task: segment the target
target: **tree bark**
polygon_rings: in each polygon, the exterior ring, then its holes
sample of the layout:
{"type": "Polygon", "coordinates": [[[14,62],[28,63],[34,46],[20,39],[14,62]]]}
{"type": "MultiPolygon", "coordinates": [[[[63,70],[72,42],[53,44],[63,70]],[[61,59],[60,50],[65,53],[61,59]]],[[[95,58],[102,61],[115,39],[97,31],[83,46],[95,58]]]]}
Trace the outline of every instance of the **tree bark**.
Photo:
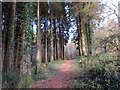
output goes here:
{"type": "Polygon", "coordinates": [[[50,25],[50,61],[54,60],[53,49],[53,29],[52,24],[53,18],[52,20],[52,16],[51,14],[50,25]]]}
{"type": "Polygon", "coordinates": [[[86,32],[85,23],[83,19],[81,21],[81,29],[82,39],[81,37],[82,41],[82,45],[83,51],[83,55],[87,55],[87,52],[86,47],[87,49],[86,44],[87,46],[86,41],[86,32]]]}
{"type": "Polygon", "coordinates": [[[89,55],[92,54],[92,31],[91,33],[92,29],[91,21],[89,19],[86,25],[86,32],[87,40],[88,52],[89,55]]]}
{"type": "Polygon", "coordinates": [[[29,17],[30,19],[29,14],[29,8],[28,10],[29,3],[25,3],[24,6],[25,11],[23,11],[22,15],[23,13],[23,17],[22,20],[23,18],[22,27],[22,51],[21,49],[22,53],[22,56],[20,64],[20,69],[21,75],[31,75],[31,57],[30,54],[31,56],[30,51],[31,49],[29,45],[30,45],[30,42],[28,38],[30,38],[26,35],[29,33],[30,23],[28,19],[29,17]]]}
{"type": "Polygon", "coordinates": [[[48,39],[47,26],[46,21],[45,24],[45,61],[47,64],[48,60],[48,42],[47,44],[48,39]]]}
{"type": "Polygon", "coordinates": [[[53,22],[54,20],[54,60],[58,59],[57,58],[57,41],[56,28],[56,23],[54,18],[53,22]]]}
{"type": "Polygon", "coordinates": [[[59,59],[62,59],[62,37],[61,24],[61,18],[59,21],[59,59]]]}
{"type": "Polygon", "coordinates": [[[14,53],[15,57],[14,58],[14,67],[16,71],[18,68],[18,63],[19,59],[18,58],[19,54],[20,42],[20,24],[21,24],[19,20],[18,20],[16,25],[15,38],[15,48],[14,53]]]}
{"type": "Polygon", "coordinates": [[[6,21],[10,20],[7,18],[9,17],[6,13],[5,11],[4,18],[4,29],[2,33],[2,57],[3,67],[2,68],[3,72],[7,72],[7,66],[6,68],[7,64],[6,61],[7,63],[7,57],[6,59],[7,55],[6,52],[7,54],[7,46],[8,40],[7,42],[8,38],[7,40],[8,36],[7,38],[8,32],[7,30],[8,26],[8,22],[6,21]]]}
{"type": "Polygon", "coordinates": [[[12,73],[14,69],[14,38],[15,24],[14,26],[15,22],[15,18],[16,6],[16,2],[13,2],[12,5],[10,18],[9,22],[8,26],[9,24],[8,29],[8,34],[7,47],[7,54],[6,52],[7,56],[5,58],[7,60],[5,60],[4,59],[4,63],[6,63],[6,64],[7,65],[2,68],[6,67],[5,73],[6,71],[9,75],[12,74],[12,73]],[[6,61],[8,62],[6,62],[5,61],[8,60],[6,61]]]}
{"type": "Polygon", "coordinates": [[[2,69],[3,65],[2,58],[2,31],[0,31],[0,59],[1,57],[0,64],[0,81],[1,79],[0,84],[0,89],[2,89],[2,69]]]}
{"type": "Polygon", "coordinates": [[[78,38],[78,42],[79,52],[79,56],[82,56],[83,52],[82,44],[82,40],[81,37],[82,39],[81,32],[81,18],[78,18],[81,16],[77,16],[76,21],[77,19],[77,26],[78,38]]]}
{"type": "Polygon", "coordinates": [[[36,40],[36,72],[38,73],[40,67],[41,61],[42,63],[42,59],[41,46],[41,29],[40,16],[39,7],[39,3],[38,1],[38,5],[37,8],[38,6],[37,13],[37,27],[36,40]]]}
{"type": "MultiPolygon", "coordinates": [[[[62,41],[61,44],[62,44],[62,59],[64,59],[66,57],[64,56],[64,26],[63,26],[63,22],[62,22],[62,37],[61,37],[62,41]]],[[[62,20],[63,21],[63,20],[62,20]]]]}

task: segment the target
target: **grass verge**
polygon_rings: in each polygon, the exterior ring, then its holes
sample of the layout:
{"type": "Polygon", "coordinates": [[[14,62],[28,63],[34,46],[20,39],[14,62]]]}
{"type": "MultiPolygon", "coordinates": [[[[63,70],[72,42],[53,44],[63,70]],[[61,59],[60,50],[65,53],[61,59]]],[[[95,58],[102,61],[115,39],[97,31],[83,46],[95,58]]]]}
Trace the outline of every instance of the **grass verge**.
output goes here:
{"type": "Polygon", "coordinates": [[[47,79],[48,80],[52,79],[52,77],[54,77],[59,70],[60,66],[64,63],[65,60],[60,60],[58,61],[53,61],[49,63],[45,63],[41,64],[41,67],[39,73],[37,75],[33,75],[33,79],[34,81],[38,81],[41,80],[42,81],[47,79]]]}

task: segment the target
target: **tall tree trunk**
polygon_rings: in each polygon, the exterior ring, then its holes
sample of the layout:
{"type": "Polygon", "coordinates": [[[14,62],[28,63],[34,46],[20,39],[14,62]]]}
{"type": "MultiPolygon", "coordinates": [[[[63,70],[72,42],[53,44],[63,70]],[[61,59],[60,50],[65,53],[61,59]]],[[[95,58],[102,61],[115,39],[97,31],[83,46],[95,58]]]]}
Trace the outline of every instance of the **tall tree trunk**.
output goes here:
{"type": "Polygon", "coordinates": [[[28,18],[30,18],[29,15],[29,3],[25,3],[24,6],[24,10],[26,11],[23,11],[22,15],[23,13],[23,17],[22,20],[23,18],[22,27],[22,56],[20,64],[20,67],[21,75],[31,75],[31,57],[30,54],[31,56],[30,52],[31,54],[30,50],[31,50],[30,46],[31,42],[29,41],[30,37],[29,35],[28,37],[28,33],[30,33],[29,29],[30,31],[30,23],[28,18]]]}
{"type": "Polygon", "coordinates": [[[31,13],[33,12],[29,9],[34,7],[33,6],[31,3],[25,2],[27,3],[23,3],[23,8],[21,17],[22,21],[21,23],[22,23],[21,29],[22,31],[22,38],[21,36],[22,40],[22,44],[21,48],[22,54],[21,52],[22,56],[20,62],[20,79],[18,87],[21,88],[21,87],[24,88],[29,88],[32,86],[30,86],[32,81],[31,72],[31,63],[32,65],[31,58],[31,52],[32,54],[31,49],[31,43],[32,41],[31,36],[32,38],[31,29],[31,20],[30,22],[31,18],[31,13]]]}
{"type": "Polygon", "coordinates": [[[41,29],[40,16],[39,7],[39,3],[38,1],[38,5],[37,8],[38,6],[37,13],[37,27],[36,40],[36,66],[37,64],[36,68],[36,72],[38,72],[40,67],[41,61],[42,63],[42,59],[41,46],[41,29]]]}
{"type": "Polygon", "coordinates": [[[82,39],[81,37],[82,41],[82,45],[83,51],[83,55],[87,55],[87,51],[86,47],[87,49],[86,44],[86,32],[85,23],[83,19],[81,21],[81,29],[82,39]]]}
{"type": "Polygon", "coordinates": [[[79,56],[82,56],[83,53],[82,42],[81,36],[82,38],[81,33],[81,18],[78,18],[81,16],[77,16],[76,21],[77,19],[77,26],[78,38],[78,44],[79,52],[79,56]]]}
{"type": "Polygon", "coordinates": [[[18,68],[18,63],[19,59],[18,58],[19,54],[20,42],[20,24],[21,24],[19,20],[18,20],[16,25],[15,38],[15,48],[14,53],[15,57],[14,58],[14,67],[16,71],[18,68]]]}
{"type": "Polygon", "coordinates": [[[61,18],[59,21],[59,59],[62,59],[62,38],[61,40],[62,36],[61,25],[61,18]]]}
{"type": "Polygon", "coordinates": [[[7,63],[7,57],[6,59],[7,55],[6,53],[7,51],[7,45],[8,41],[7,43],[8,38],[7,40],[8,30],[7,32],[8,25],[8,21],[7,23],[8,19],[9,21],[8,16],[5,12],[4,17],[4,29],[2,33],[2,57],[3,67],[2,68],[3,72],[7,72],[7,66],[6,68],[7,64],[6,61],[7,63]]]}
{"type": "MultiPolygon", "coordinates": [[[[62,40],[61,44],[62,44],[62,59],[66,58],[64,57],[64,26],[63,26],[63,22],[62,22],[62,37],[61,37],[62,40]]],[[[63,21],[63,20],[62,20],[63,21]]]]}
{"type": "MultiPolygon", "coordinates": [[[[0,59],[1,57],[0,62],[0,89],[2,89],[2,68],[3,64],[2,59],[2,30],[0,30],[0,59]]],[[[2,3],[0,3],[0,7],[2,7],[2,3]]],[[[2,11],[2,8],[0,8],[0,11],[2,11]]],[[[1,22],[3,20],[1,19],[0,19],[1,22]]],[[[1,25],[1,27],[2,27],[2,26],[1,25]]]]}
{"type": "Polygon", "coordinates": [[[58,59],[57,58],[57,41],[56,28],[56,24],[55,20],[57,19],[52,20],[54,21],[54,60],[58,59]]]}
{"type": "Polygon", "coordinates": [[[50,61],[54,60],[53,49],[53,30],[52,23],[53,21],[52,16],[51,14],[50,25],[50,61]]]}
{"type": "MultiPolygon", "coordinates": [[[[58,38],[56,37],[56,61],[58,58],[58,38]]],[[[58,36],[57,34],[56,32],[56,36],[58,36]]]]}
{"type": "MultiPolygon", "coordinates": [[[[16,2],[13,2],[12,5],[10,18],[9,22],[8,26],[9,25],[8,31],[8,35],[7,46],[7,54],[6,52],[7,56],[7,57],[4,58],[8,61],[6,62],[5,61],[4,59],[5,64],[6,63],[7,67],[5,71],[7,71],[7,72],[9,75],[13,73],[14,67],[14,33],[15,29],[14,31],[15,27],[15,24],[14,26],[15,22],[15,16],[16,6],[16,2]]],[[[6,66],[5,65],[5,67],[6,67],[6,66]]],[[[3,68],[4,68],[4,67],[3,66],[3,68]]]]}
{"type": "Polygon", "coordinates": [[[64,43],[62,46],[62,58],[64,61],[65,57],[64,47],[64,43]]]}
{"type": "Polygon", "coordinates": [[[47,26],[46,21],[45,24],[45,61],[47,64],[48,60],[48,42],[47,44],[48,39],[47,26]]]}
{"type": "Polygon", "coordinates": [[[86,31],[87,41],[88,51],[88,55],[92,54],[92,28],[91,21],[89,19],[88,22],[86,24],[86,31]]]}
{"type": "Polygon", "coordinates": [[[58,59],[58,39],[56,37],[56,59],[58,59]]]}

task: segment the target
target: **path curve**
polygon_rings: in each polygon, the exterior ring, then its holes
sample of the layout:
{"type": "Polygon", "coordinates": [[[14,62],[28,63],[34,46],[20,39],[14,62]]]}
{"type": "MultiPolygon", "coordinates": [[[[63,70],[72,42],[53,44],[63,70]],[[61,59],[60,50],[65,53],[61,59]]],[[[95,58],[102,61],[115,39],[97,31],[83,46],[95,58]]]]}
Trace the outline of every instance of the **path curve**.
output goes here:
{"type": "Polygon", "coordinates": [[[53,76],[53,79],[49,81],[46,81],[41,83],[41,81],[37,86],[36,84],[35,88],[41,88],[39,87],[48,88],[69,88],[72,84],[72,74],[71,76],[72,72],[72,70],[71,72],[72,68],[73,60],[69,60],[65,61],[65,63],[63,63],[58,72],[55,76],[54,78],[53,76]]]}

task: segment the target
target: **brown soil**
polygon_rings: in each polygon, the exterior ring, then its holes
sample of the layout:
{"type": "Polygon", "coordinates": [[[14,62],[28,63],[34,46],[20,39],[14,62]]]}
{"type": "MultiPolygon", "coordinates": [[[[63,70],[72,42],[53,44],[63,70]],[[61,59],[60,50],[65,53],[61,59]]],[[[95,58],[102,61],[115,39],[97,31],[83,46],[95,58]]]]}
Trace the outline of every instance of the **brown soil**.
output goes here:
{"type": "Polygon", "coordinates": [[[60,69],[56,75],[55,78],[54,76],[52,80],[48,80],[44,82],[40,82],[39,84],[34,87],[37,88],[41,88],[39,87],[46,88],[69,88],[72,84],[72,70],[71,72],[72,68],[73,60],[67,60],[67,62],[66,60],[64,64],[62,64],[62,67],[61,65],[60,69]]]}

